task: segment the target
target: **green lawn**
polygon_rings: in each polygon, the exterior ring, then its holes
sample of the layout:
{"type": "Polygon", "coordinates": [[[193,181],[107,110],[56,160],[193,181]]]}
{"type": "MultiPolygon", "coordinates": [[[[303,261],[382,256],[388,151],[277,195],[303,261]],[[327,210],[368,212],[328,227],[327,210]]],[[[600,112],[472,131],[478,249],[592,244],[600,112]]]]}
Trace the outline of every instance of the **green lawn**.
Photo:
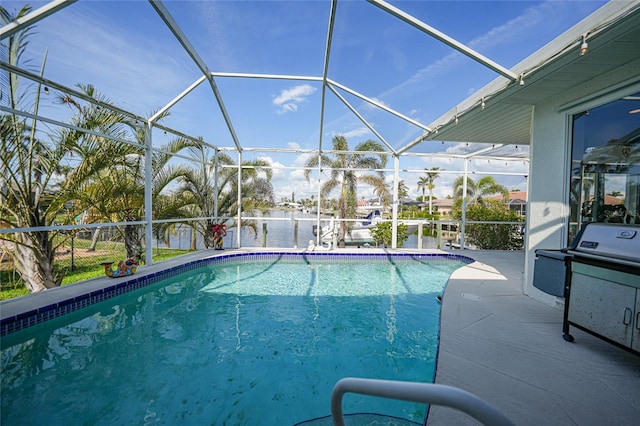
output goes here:
{"type": "MultiPolygon", "coordinates": [[[[99,263],[109,261],[117,262],[127,257],[122,243],[106,242],[99,242],[95,252],[87,252],[90,242],[87,240],[75,239],[74,243],[73,270],[71,270],[71,253],[61,253],[56,259],[56,268],[64,274],[62,285],[68,284],[102,276],[105,269],[99,263]]],[[[11,265],[0,265],[0,301],[28,294],[28,291],[11,265]]],[[[155,262],[172,258],[188,253],[188,250],[153,248],[153,261],[155,262]]],[[[66,248],[70,250],[69,243],[66,248]]]]}

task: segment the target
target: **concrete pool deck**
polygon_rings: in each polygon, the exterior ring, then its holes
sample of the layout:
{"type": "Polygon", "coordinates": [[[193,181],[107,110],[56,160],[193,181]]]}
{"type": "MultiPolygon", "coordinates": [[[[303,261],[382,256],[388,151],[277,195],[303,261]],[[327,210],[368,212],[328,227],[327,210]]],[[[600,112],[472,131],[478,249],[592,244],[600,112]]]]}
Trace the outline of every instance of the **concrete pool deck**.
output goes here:
{"type": "MultiPolygon", "coordinates": [[[[618,348],[573,327],[570,333],[576,338],[572,344],[562,338],[562,309],[541,303],[523,294],[522,287],[524,252],[480,251],[459,251],[454,252],[474,258],[476,262],[454,272],[445,290],[442,306],[441,337],[435,383],[457,387],[472,393],[490,403],[517,425],[640,425],[640,357],[618,348]]],[[[444,407],[432,406],[427,425],[473,425],[480,424],[462,412],[444,407]]]]}

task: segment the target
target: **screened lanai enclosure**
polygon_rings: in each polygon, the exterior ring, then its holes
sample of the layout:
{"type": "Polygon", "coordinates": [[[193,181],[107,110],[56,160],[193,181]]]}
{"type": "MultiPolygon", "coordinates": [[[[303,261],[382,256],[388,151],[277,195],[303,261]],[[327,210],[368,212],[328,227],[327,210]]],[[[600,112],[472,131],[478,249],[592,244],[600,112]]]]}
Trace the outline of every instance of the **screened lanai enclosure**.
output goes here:
{"type": "MultiPolygon", "coordinates": [[[[534,40],[518,33],[518,20],[499,27],[497,20],[457,21],[457,8],[513,7],[508,2],[494,3],[348,1],[328,0],[309,2],[158,2],[3,2],[0,62],[2,90],[1,256],[21,265],[35,289],[59,285],[61,277],[51,265],[64,258],[73,266],[84,256],[96,260],[107,243],[121,246],[127,254],[149,264],[161,258],[164,250],[256,247],[335,249],[344,245],[422,248],[484,248],[481,234],[506,232],[510,250],[522,248],[529,176],[529,140],[516,132],[526,123],[505,109],[503,119],[515,123],[512,137],[488,144],[485,139],[438,137],[442,131],[464,121],[469,114],[491,110],[493,100],[509,87],[524,87],[538,66],[513,67],[568,28],[541,24],[534,40]],[[484,92],[463,108],[453,107],[493,80],[493,92],[484,92]],[[378,225],[365,237],[353,237],[360,227],[378,225]],[[480,207],[500,213],[483,217],[480,207]]],[[[600,3],[572,3],[571,19],[576,23],[599,7],[600,3]]],[[[558,48],[558,55],[587,42],[586,35],[558,48]]]]}

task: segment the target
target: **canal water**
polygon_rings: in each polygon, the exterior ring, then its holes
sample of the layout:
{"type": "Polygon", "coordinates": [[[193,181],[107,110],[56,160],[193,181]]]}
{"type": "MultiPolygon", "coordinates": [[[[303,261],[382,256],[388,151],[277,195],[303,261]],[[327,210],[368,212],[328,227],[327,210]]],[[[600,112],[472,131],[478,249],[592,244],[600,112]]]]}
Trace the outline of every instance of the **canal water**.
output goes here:
{"type": "MultiPolygon", "coordinates": [[[[308,246],[311,239],[315,242],[316,238],[313,234],[313,227],[316,223],[316,214],[302,212],[295,210],[270,210],[264,219],[257,219],[257,233],[247,227],[241,230],[241,247],[261,247],[286,248],[304,248],[308,246]],[[294,238],[297,225],[297,242],[294,238]]],[[[190,228],[178,225],[175,235],[171,239],[170,243],[172,248],[188,249],[191,245],[191,235],[190,228]]],[[[223,240],[223,248],[237,248],[237,229],[230,228],[223,240]]],[[[423,237],[422,249],[435,249],[437,245],[436,239],[432,237],[423,237]]],[[[410,235],[408,239],[404,244],[403,248],[418,248],[418,235],[410,235]]],[[[196,249],[204,249],[203,244],[201,240],[197,240],[196,249]]],[[[322,217],[322,225],[328,224],[330,217],[322,217]]],[[[160,246],[165,246],[161,241],[160,246]]],[[[156,242],[154,239],[154,247],[156,242]]]]}

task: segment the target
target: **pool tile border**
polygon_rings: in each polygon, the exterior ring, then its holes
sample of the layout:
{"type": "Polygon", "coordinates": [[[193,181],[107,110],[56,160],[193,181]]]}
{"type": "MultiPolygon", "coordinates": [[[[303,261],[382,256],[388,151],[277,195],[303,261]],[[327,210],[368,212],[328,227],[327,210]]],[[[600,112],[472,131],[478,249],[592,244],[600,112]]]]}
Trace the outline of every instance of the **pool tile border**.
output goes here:
{"type": "Polygon", "coordinates": [[[290,260],[307,259],[337,261],[360,260],[378,260],[403,258],[410,259],[438,259],[470,263],[474,260],[462,255],[446,253],[369,253],[365,254],[353,253],[311,252],[286,252],[270,251],[268,252],[244,252],[224,254],[196,260],[180,265],[168,268],[159,272],[142,275],[77,296],[1,319],[0,324],[0,336],[5,336],[77,310],[156,283],[171,276],[196,269],[209,264],[222,264],[242,260],[290,260]]]}

